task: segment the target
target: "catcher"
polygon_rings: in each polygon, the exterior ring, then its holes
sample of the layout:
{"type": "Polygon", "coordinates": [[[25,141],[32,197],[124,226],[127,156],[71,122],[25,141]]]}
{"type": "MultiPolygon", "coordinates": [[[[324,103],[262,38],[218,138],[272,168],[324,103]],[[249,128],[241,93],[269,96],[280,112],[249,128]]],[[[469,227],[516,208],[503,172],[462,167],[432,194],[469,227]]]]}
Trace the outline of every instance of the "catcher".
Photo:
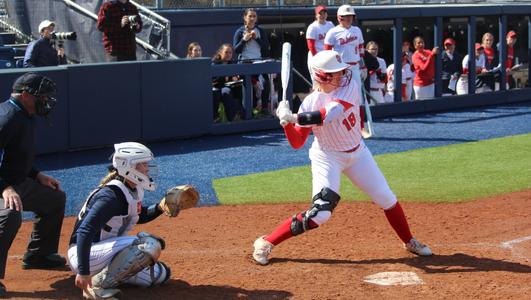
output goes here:
{"type": "Polygon", "coordinates": [[[68,252],[69,266],[76,275],[75,285],[83,290],[83,296],[88,299],[118,299],[122,293],[117,287],[124,283],[147,287],[161,285],[171,277],[170,267],[157,260],[165,246],[164,240],[152,234],[141,232],[134,236],[127,235],[134,225],[150,222],[164,213],[170,217],[176,217],[180,210],[195,206],[199,199],[199,194],[191,185],[181,186],[170,189],[159,203],[148,206],[142,206],[144,190],[155,191],[155,184],[149,176],[154,157],[151,151],[143,145],[135,142],[127,142],[114,145],[115,151],[112,157],[112,166],[107,176],[103,178],[98,188],[90,193],[78,215],[70,241],[68,252]]]}

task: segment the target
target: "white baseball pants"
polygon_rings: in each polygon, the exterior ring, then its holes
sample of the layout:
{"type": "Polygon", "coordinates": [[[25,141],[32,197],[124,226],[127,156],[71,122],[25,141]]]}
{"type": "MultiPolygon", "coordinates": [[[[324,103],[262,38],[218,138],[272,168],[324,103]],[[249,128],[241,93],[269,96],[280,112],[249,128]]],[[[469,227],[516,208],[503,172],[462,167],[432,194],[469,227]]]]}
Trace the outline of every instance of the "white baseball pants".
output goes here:
{"type": "MultiPolygon", "coordinates": [[[[100,272],[105,266],[109,265],[113,257],[122,250],[133,243],[138,238],[135,236],[122,236],[118,237],[112,238],[93,244],[90,253],[90,267],[91,275],[94,275],[100,272]]],[[[150,272],[150,268],[146,268],[123,282],[143,287],[148,287],[153,284],[150,272]]],[[[78,274],[78,267],[77,246],[73,245],[68,250],[68,259],[71,270],[76,274],[78,274]]],[[[154,268],[154,278],[158,278],[161,272],[160,265],[155,263],[154,268]]]]}
{"type": "MultiPolygon", "coordinates": [[[[352,183],[359,187],[362,191],[369,195],[373,202],[385,210],[393,207],[398,200],[391,190],[384,176],[378,167],[369,149],[363,143],[358,150],[352,153],[348,153],[336,151],[325,151],[312,147],[309,152],[309,156],[311,161],[312,179],[312,195],[316,195],[325,187],[330,189],[339,194],[340,188],[340,180],[342,172],[348,177],[352,183]]],[[[328,220],[331,214],[328,211],[327,214],[321,214],[311,219],[319,225],[328,220]]]]}

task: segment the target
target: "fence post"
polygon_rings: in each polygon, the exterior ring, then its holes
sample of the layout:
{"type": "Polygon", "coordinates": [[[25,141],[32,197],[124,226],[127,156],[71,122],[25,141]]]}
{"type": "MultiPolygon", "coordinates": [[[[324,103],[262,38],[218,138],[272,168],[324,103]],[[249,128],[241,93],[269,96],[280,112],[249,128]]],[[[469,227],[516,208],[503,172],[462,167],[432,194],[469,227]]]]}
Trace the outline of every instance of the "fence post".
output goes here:
{"type": "Polygon", "coordinates": [[[468,94],[475,94],[476,84],[475,85],[476,77],[476,64],[475,62],[476,58],[475,51],[476,29],[476,16],[469,16],[467,27],[468,31],[468,94]]]}
{"type": "Polygon", "coordinates": [[[506,85],[507,81],[506,74],[507,46],[506,36],[507,22],[507,16],[502,14],[499,18],[499,50],[498,48],[499,54],[499,62],[502,67],[500,71],[500,90],[506,90],[506,85]]]}
{"type": "Polygon", "coordinates": [[[434,85],[435,90],[434,97],[441,97],[443,88],[442,87],[442,82],[441,78],[442,70],[442,53],[444,52],[444,48],[442,44],[442,37],[444,29],[443,26],[443,21],[442,17],[436,17],[434,28],[434,47],[439,47],[439,53],[435,62],[435,87],[434,85]]]}
{"type": "Polygon", "coordinates": [[[402,54],[403,32],[403,18],[397,18],[394,20],[393,37],[393,50],[394,72],[394,102],[401,102],[402,100],[402,65],[402,54]]]}

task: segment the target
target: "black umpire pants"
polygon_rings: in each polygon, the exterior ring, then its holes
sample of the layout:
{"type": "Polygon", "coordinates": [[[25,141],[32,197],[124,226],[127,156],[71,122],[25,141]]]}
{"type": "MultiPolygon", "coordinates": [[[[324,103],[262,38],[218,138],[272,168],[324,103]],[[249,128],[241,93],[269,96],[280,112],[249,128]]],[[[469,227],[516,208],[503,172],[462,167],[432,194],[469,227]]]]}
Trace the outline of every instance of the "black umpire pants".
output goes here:
{"type": "MultiPolygon", "coordinates": [[[[64,216],[66,196],[64,192],[55,190],[49,187],[43,185],[32,179],[28,178],[23,182],[13,187],[21,198],[24,211],[30,211],[35,213],[33,225],[33,229],[24,259],[30,260],[49,255],[58,252],[59,238],[64,216]]],[[[13,209],[4,209],[4,201],[0,197],[0,279],[4,278],[8,251],[21,225],[22,217],[20,212],[13,209]]]]}

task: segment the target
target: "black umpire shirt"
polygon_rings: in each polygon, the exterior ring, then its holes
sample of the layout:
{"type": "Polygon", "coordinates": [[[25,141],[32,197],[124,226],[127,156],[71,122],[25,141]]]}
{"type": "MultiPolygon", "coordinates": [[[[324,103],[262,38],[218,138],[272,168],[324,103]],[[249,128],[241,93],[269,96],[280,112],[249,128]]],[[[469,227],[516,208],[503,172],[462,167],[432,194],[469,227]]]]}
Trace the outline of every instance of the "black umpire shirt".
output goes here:
{"type": "Polygon", "coordinates": [[[33,118],[24,109],[21,103],[15,99],[12,98],[0,104],[0,194],[7,186],[21,184],[27,177],[36,178],[38,171],[33,166],[34,159],[33,122],[33,118]]]}

